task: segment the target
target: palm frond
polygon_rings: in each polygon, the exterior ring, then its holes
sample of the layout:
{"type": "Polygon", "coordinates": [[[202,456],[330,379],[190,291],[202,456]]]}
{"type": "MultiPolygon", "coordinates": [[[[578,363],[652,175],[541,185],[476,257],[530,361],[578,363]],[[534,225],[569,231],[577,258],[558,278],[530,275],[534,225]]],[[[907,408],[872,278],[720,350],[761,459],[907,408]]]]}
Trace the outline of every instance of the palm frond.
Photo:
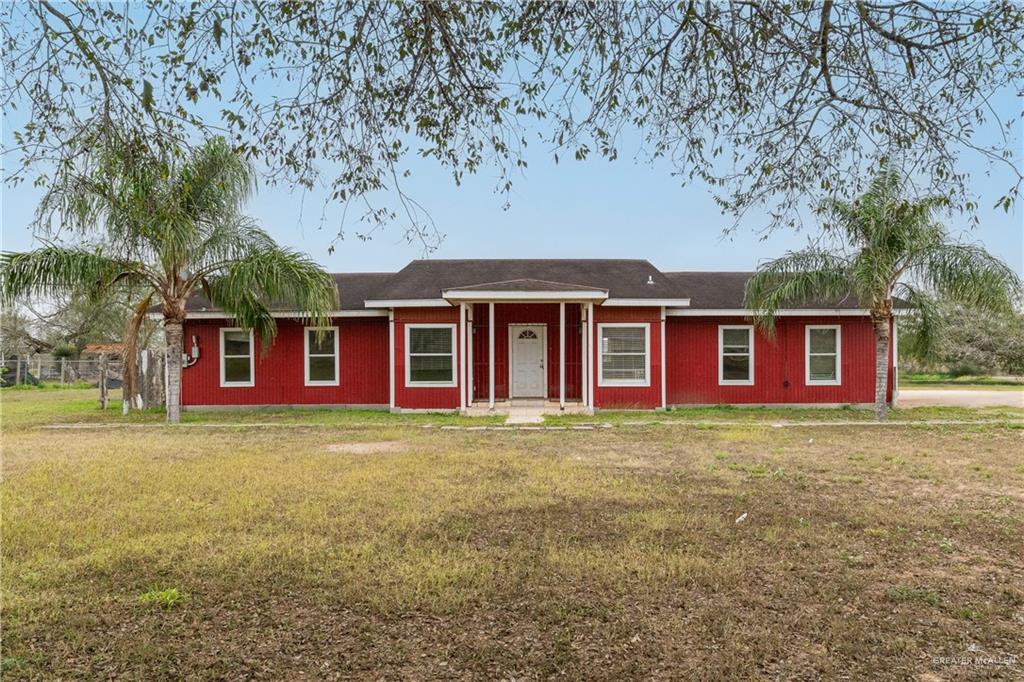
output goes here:
{"type": "Polygon", "coordinates": [[[1010,312],[1022,299],[1022,284],[1020,279],[1010,267],[978,245],[947,242],[939,242],[923,253],[908,273],[915,281],[923,283],[940,297],[976,308],[996,312],[1010,312]]]}
{"type": "Polygon", "coordinates": [[[252,253],[277,248],[276,242],[250,217],[242,215],[225,216],[225,217],[207,231],[203,239],[192,245],[189,250],[189,267],[193,278],[199,279],[217,272],[228,264],[236,260],[246,258],[252,253]]]}
{"type": "Polygon", "coordinates": [[[186,213],[211,217],[235,214],[255,190],[255,172],[248,160],[232,149],[223,137],[209,138],[201,147],[196,148],[178,172],[174,188],[186,213]]]}
{"type": "Polygon", "coordinates": [[[943,322],[942,312],[937,299],[909,284],[899,283],[893,293],[902,300],[910,311],[911,321],[910,333],[901,337],[901,350],[906,350],[911,356],[922,357],[931,357],[937,348],[942,334],[943,322]]]}
{"type": "Polygon", "coordinates": [[[817,248],[791,252],[761,265],[756,273],[748,280],[745,291],[745,307],[753,311],[753,317],[757,325],[769,334],[774,332],[774,318],[780,308],[819,301],[829,302],[852,295],[849,271],[849,262],[842,256],[817,248]]]}
{"type": "Polygon", "coordinates": [[[315,325],[322,326],[329,323],[329,313],[338,306],[338,294],[334,279],[316,263],[303,254],[274,245],[251,251],[246,257],[233,261],[219,275],[207,278],[207,286],[213,302],[235,318],[240,326],[256,329],[265,342],[276,334],[276,326],[270,313],[270,308],[284,308],[298,311],[315,325]]]}
{"type": "Polygon", "coordinates": [[[107,257],[99,250],[50,246],[24,253],[5,253],[0,256],[0,297],[6,304],[21,298],[66,293],[97,293],[119,281],[126,280],[131,283],[145,283],[144,270],[140,264],[107,257]]]}

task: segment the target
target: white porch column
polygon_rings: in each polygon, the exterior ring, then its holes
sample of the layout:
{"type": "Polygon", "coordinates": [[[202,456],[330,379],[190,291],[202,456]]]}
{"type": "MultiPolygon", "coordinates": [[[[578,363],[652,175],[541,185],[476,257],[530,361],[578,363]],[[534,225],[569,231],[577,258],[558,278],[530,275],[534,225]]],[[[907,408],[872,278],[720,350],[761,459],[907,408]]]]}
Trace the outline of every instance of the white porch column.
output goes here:
{"type": "Polygon", "coordinates": [[[467,358],[466,347],[466,303],[459,303],[459,318],[458,331],[459,347],[458,351],[459,361],[459,375],[460,411],[465,411],[466,407],[466,388],[467,384],[466,377],[467,358]]]}
{"type": "Polygon", "coordinates": [[[594,308],[593,303],[587,303],[587,365],[588,405],[592,410],[595,406],[594,391],[595,384],[594,345],[595,339],[594,334],[595,330],[594,321],[594,308]]]}
{"type": "Polygon", "coordinates": [[[899,394],[898,351],[898,320],[894,315],[893,320],[893,357],[892,370],[893,378],[893,392],[891,404],[893,408],[897,407],[899,394]]]}
{"type": "Polygon", "coordinates": [[[466,384],[467,388],[467,406],[471,407],[473,403],[474,379],[473,349],[474,341],[473,315],[474,305],[471,303],[467,305],[467,372],[468,376],[466,384]]]}
{"type": "Polygon", "coordinates": [[[389,327],[389,410],[395,411],[395,332],[394,309],[389,309],[388,313],[389,327]]]}
{"type": "Polygon", "coordinates": [[[560,409],[564,410],[565,404],[565,307],[565,303],[560,301],[559,306],[559,401],[560,409]]]}
{"type": "Polygon", "coordinates": [[[494,398],[495,376],[494,364],[495,346],[495,315],[494,302],[488,303],[488,370],[489,392],[489,407],[492,411],[494,407],[494,398]]]}
{"type": "Polygon", "coordinates": [[[588,399],[589,389],[587,376],[588,372],[587,367],[587,357],[586,350],[588,345],[587,322],[587,305],[583,303],[580,304],[580,339],[581,343],[580,352],[581,374],[581,400],[584,407],[588,406],[588,399]]]}
{"type": "Polygon", "coordinates": [[[660,372],[661,394],[661,405],[662,409],[667,409],[666,363],[666,308],[662,305],[660,317],[660,342],[661,348],[660,357],[661,363],[660,372]]]}

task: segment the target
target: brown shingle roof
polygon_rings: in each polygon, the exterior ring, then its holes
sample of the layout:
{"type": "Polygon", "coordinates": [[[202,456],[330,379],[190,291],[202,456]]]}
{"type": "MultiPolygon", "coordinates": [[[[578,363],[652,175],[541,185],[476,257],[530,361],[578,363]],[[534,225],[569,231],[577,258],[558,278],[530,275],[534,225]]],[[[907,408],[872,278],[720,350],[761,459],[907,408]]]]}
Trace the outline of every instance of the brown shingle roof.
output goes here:
{"type": "MultiPolygon", "coordinates": [[[[754,272],[689,272],[670,272],[664,273],[677,289],[680,296],[690,298],[690,309],[744,309],[744,296],[746,284],[754,272]]],[[[856,299],[851,296],[842,300],[829,302],[816,301],[803,305],[790,306],[790,309],[856,309],[861,307],[856,299]]]]}
{"type": "MultiPolygon", "coordinates": [[[[475,260],[416,260],[396,273],[339,273],[334,275],[340,294],[342,310],[363,310],[365,300],[411,300],[440,299],[444,290],[470,291],[475,290],[533,291],[558,290],[589,291],[607,291],[610,298],[653,299],[690,299],[690,309],[735,310],[743,308],[744,288],[752,272],[661,272],[646,260],[608,259],[479,259],[475,260]]],[[[836,308],[855,309],[860,307],[854,297],[834,302],[815,302],[790,309],[836,308]]],[[[202,295],[195,295],[188,301],[187,310],[191,312],[216,310],[202,295]]]]}
{"type": "MultiPolygon", "coordinates": [[[[375,293],[394,273],[333,273],[339,292],[341,310],[365,310],[364,301],[375,297],[375,293]]],[[[186,304],[186,311],[191,312],[216,311],[218,307],[212,305],[200,291],[190,296],[186,304]]],[[[150,312],[160,312],[160,306],[154,306],[150,312]]],[[[281,309],[279,306],[272,309],[281,309]]]]}

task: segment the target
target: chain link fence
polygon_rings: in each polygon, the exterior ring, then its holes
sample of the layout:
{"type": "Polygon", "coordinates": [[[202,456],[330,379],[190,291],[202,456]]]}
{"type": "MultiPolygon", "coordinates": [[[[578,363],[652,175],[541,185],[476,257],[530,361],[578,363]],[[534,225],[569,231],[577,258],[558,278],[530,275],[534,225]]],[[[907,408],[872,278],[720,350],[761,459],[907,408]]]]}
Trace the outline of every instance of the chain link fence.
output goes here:
{"type": "MultiPolygon", "coordinates": [[[[91,357],[70,358],[41,354],[0,357],[0,385],[4,386],[49,384],[70,387],[87,385],[99,389],[100,400],[104,401],[110,389],[122,389],[124,381],[124,363],[120,357],[100,355],[91,357]]],[[[138,409],[163,406],[165,391],[164,359],[162,353],[144,350],[139,353],[136,372],[135,395],[131,396],[132,406],[138,409]]]]}

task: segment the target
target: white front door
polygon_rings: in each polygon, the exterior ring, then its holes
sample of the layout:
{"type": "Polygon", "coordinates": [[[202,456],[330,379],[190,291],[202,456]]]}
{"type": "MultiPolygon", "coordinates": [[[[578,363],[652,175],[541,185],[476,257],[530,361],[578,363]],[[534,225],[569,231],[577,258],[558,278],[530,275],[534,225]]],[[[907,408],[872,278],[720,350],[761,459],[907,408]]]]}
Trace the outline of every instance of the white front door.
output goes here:
{"type": "Polygon", "coordinates": [[[547,382],[545,365],[546,353],[546,328],[542,325],[510,325],[510,355],[511,397],[532,397],[541,398],[546,397],[547,382]]]}

